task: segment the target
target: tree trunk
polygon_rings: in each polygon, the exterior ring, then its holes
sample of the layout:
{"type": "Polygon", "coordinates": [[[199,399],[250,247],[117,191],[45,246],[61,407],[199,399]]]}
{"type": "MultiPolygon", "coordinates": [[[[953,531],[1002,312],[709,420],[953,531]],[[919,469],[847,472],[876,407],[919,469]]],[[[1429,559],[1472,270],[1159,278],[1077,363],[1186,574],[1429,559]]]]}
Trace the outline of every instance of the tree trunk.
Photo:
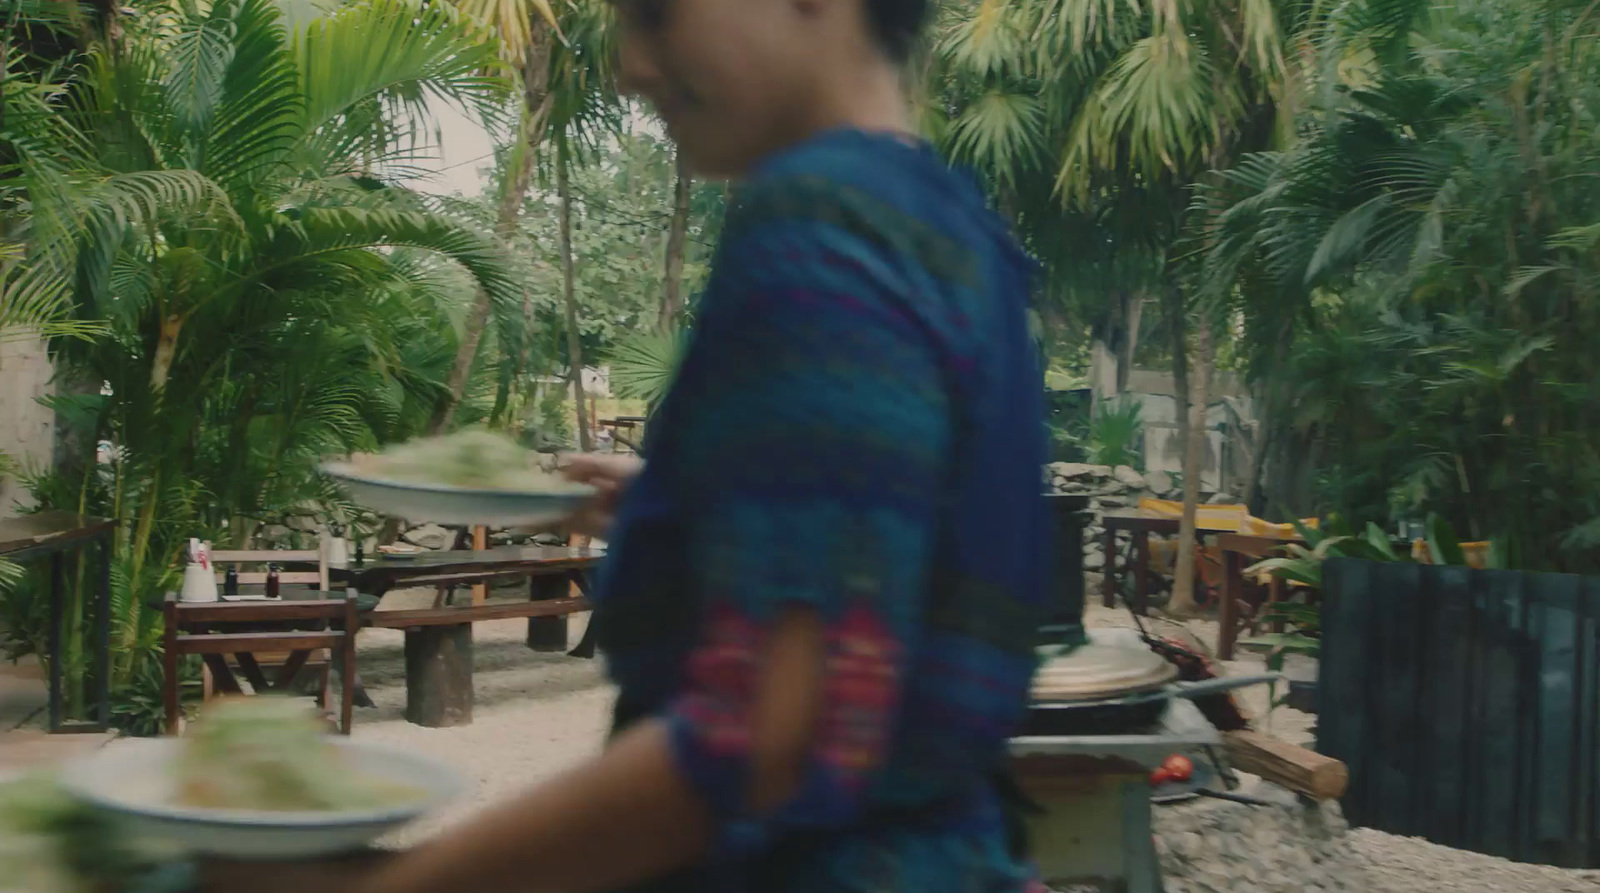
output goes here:
{"type": "Polygon", "coordinates": [[[664,282],[657,323],[658,331],[669,332],[682,309],[681,289],[690,205],[691,178],[679,160],[674,191],[674,208],[666,244],[664,282]]]}
{"type": "Polygon", "coordinates": [[[1196,532],[1197,513],[1207,431],[1205,421],[1213,359],[1212,334],[1208,322],[1202,318],[1197,327],[1192,382],[1193,396],[1188,409],[1189,419],[1184,436],[1183,487],[1183,505],[1172,598],[1167,613],[1177,617],[1191,616],[1198,611],[1194,595],[1196,532]]]}
{"type": "Polygon", "coordinates": [[[160,392],[165,388],[175,356],[177,341],[182,328],[183,318],[175,314],[160,319],[157,345],[154,353],[151,372],[151,387],[153,391],[160,392]]]}
{"type": "Polygon", "coordinates": [[[571,194],[565,152],[558,152],[556,173],[559,205],[559,235],[568,346],[573,394],[576,406],[579,446],[585,453],[592,450],[589,416],[582,379],[583,364],[577,305],[575,294],[575,275],[571,236],[571,194]]]}
{"type": "Polygon", "coordinates": [[[1163,311],[1169,321],[1176,407],[1175,417],[1179,444],[1186,444],[1188,440],[1190,397],[1187,335],[1188,337],[1187,306],[1183,291],[1177,285],[1169,285],[1163,294],[1163,311]]]}
{"type": "MultiPolygon", "coordinates": [[[[532,178],[538,156],[537,151],[545,137],[549,111],[549,63],[552,36],[550,27],[541,15],[534,13],[530,28],[532,40],[523,64],[524,114],[521,130],[522,144],[512,157],[508,180],[503,185],[497,210],[496,231],[501,250],[509,249],[532,178]]],[[[465,324],[463,335],[447,381],[447,393],[431,418],[428,433],[437,435],[448,427],[465,395],[491,309],[491,296],[479,286],[465,324]]]]}

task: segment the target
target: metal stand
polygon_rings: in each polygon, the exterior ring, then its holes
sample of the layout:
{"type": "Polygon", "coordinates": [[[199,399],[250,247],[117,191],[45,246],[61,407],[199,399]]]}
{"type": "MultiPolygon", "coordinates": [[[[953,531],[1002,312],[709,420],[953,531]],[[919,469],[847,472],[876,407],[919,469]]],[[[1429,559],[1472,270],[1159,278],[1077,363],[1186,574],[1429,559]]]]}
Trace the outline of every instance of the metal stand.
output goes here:
{"type": "MultiPolygon", "coordinates": [[[[1018,737],[1010,743],[1013,771],[1021,790],[1042,810],[1028,820],[1029,836],[1039,870],[1045,880],[1107,893],[1162,893],[1163,889],[1153,838],[1148,772],[1172,754],[1217,745],[1222,736],[1188,700],[1174,699],[1154,726],[1127,734],[1018,737]]],[[[1090,637],[1097,643],[1143,647],[1134,630],[1094,629],[1090,637]]]]}

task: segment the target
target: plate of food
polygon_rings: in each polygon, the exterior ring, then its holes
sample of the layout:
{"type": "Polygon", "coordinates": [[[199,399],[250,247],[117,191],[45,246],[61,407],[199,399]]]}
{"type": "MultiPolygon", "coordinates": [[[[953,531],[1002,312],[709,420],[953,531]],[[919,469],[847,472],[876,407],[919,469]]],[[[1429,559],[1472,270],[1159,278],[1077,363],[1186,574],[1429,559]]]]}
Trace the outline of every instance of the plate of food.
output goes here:
{"type": "Polygon", "coordinates": [[[508,437],[482,430],[469,430],[446,436],[415,441],[375,454],[359,455],[348,461],[326,463],[322,470],[341,484],[355,501],[377,512],[396,517],[446,524],[514,526],[552,524],[572,515],[594,492],[593,488],[566,480],[559,471],[542,463],[541,455],[525,448],[508,437]]]}
{"type": "Polygon", "coordinates": [[[321,719],[291,698],[259,696],[220,700],[210,704],[183,738],[126,740],[66,767],[58,782],[66,793],[112,819],[132,839],[194,855],[256,860],[289,860],[332,855],[364,849],[387,833],[458,797],[466,786],[459,775],[438,761],[402,751],[328,735],[321,719]]]}

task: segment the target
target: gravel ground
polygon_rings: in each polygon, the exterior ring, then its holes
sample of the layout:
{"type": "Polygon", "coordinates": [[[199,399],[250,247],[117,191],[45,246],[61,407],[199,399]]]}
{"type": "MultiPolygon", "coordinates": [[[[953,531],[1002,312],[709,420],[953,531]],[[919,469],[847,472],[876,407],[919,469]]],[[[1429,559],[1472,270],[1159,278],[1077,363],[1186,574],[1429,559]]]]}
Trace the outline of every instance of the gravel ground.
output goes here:
{"type": "MultiPolygon", "coordinates": [[[[1168,893],[1290,893],[1294,891],[1343,891],[1372,893],[1600,893],[1600,874],[1524,865],[1364,829],[1347,831],[1333,804],[1309,812],[1284,793],[1247,776],[1245,792],[1282,801],[1271,810],[1205,799],[1156,809],[1156,828],[1168,893]]],[[[530,652],[523,645],[525,622],[503,621],[476,625],[476,703],[474,724],[457,729],[424,729],[404,722],[402,634],[377,629],[362,635],[360,664],[363,678],[378,707],[357,712],[356,737],[402,745],[449,760],[475,782],[473,793],[455,808],[395,839],[400,845],[422,839],[483,806],[584,760],[600,747],[609,718],[611,693],[596,662],[530,652]]],[[[1313,717],[1282,707],[1257,724],[1286,739],[1308,744],[1313,717]]],[[[1086,618],[1091,625],[1132,625],[1126,614],[1095,607],[1086,618]]],[[[1268,700],[1264,687],[1241,694],[1253,715],[1262,716],[1268,700]]],[[[1216,624],[1198,620],[1187,626],[1205,642],[1215,643],[1216,624]]],[[[1260,662],[1246,658],[1228,665],[1231,672],[1260,671],[1260,662]]],[[[581,633],[582,620],[572,622],[573,637],[581,633]]]]}

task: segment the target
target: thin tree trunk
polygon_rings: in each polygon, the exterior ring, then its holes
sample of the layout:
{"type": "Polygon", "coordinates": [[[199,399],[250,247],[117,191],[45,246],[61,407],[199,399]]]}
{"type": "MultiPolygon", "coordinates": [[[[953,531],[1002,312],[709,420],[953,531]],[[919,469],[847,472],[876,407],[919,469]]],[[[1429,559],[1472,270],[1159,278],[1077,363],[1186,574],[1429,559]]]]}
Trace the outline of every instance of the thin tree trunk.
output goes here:
{"type": "Polygon", "coordinates": [[[1185,295],[1179,287],[1170,284],[1163,295],[1163,310],[1168,319],[1171,332],[1171,343],[1176,410],[1175,415],[1179,443],[1186,444],[1188,438],[1190,397],[1187,335],[1188,331],[1185,295]]]}
{"type": "MultiPolygon", "coordinates": [[[[549,111],[549,63],[552,35],[548,23],[535,12],[530,27],[532,39],[523,66],[524,108],[520,150],[513,153],[509,180],[503,185],[497,210],[496,231],[501,250],[509,250],[532,179],[538,155],[537,151],[545,137],[549,111]]],[[[465,395],[491,309],[491,296],[479,286],[465,324],[463,335],[447,381],[447,393],[435,410],[428,429],[430,434],[439,434],[450,425],[465,395]]],[[[525,295],[524,308],[526,314],[528,303],[525,295]]]]}
{"type": "Polygon", "coordinates": [[[1172,599],[1167,612],[1178,617],[1192,616],[1197,610],[1194,593],[1196,532],[1197,513],[1207,429],[1205,422],[1213,360],[1212,334],[1208,322],[1202,318],[1197,327],[1195,339],[1196,345],[1193,368],[1193,397],[1189,409],[1189,419],[1184,441],[1183,482],[1183,505],[1172,599]]]}
{"type": "Polygon", "coordinates": [[[575,294],[575,275],[571,236],[571,194],[565,152],[558,152],[557,165],[557,183],[559,206],[559,234],[567,333],[572,387],[576,406],[579,446],[586,453],[592,450],[589,416],[582,379],[583,364],[577,305],[575,294]]]}
{"type": "Polygon", "coordinates": [[[690,205],[691,178],[679,160],[674,191],[674,208],[666,244],[664,280],[657,325],[659,331],[666,332],[670,330],[682,309],[681,289],[690,205]]]}
{"type": "Polygon", "coordinates": [[[157,344],[153,357],[151,375],[151,387],[153,391],[159,392],[163,391],[168,380],[172,364],[175,359],[177,343],[183,324],[183,317],[176,315],[171,315],[160,319],[157,344]]]}

